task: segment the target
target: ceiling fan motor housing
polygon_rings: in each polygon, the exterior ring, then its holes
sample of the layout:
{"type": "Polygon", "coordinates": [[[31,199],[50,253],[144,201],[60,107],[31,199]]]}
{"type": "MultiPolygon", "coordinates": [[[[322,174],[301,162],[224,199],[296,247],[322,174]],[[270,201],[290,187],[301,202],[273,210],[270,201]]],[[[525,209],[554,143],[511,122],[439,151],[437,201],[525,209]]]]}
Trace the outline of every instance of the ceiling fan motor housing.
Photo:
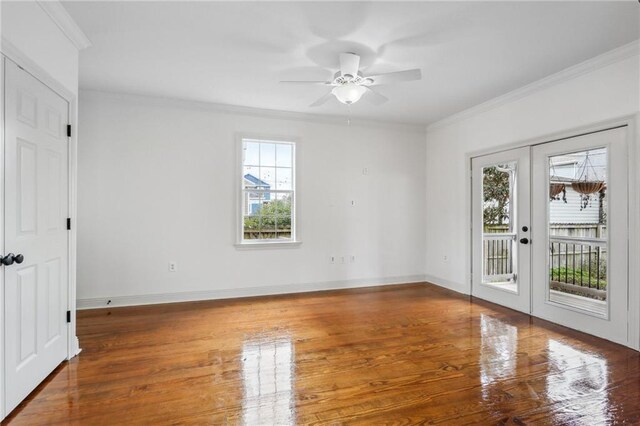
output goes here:
{"type": "Polygon", "coordinates": [[[355,76],[348,74],[342,75],[339,71],[334,75],[334,79],[332,84],[337,86],[339,85],[343,85],[348,83],[352,83],[358,85],[369,85],[373,84],[374,80],[368,77],[363,77],[360,72],[355,76]]]}

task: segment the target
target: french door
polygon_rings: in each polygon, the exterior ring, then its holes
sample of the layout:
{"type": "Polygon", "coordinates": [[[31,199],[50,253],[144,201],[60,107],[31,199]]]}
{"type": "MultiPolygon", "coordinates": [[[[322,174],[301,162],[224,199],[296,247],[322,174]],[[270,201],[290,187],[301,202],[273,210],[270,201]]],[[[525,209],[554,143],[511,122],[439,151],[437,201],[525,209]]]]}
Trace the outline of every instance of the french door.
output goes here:
{"type": "Polygon", "coordinates": [[[533,315],[623,344],[628,342],[628,254],[628,191],[626,126],[551,143],[537,145],[532,148],[533,203],[532,246],[533,315]]]}
{"type": "Polygon", "coordinates": [[[525,313],[530,313],[530,247],[528,243],[530,238],[530,148],[524,147],[472,159],[472,217],[473,239],[472,243],[473,261],[472,294],[477,297],[497,303],[525,313]]]}
{"type": "Polygon", "coordinates": [[[68,331],[66,318],[68,294],[68,234],[66,223],[68,212],[68,141],[66,127],[68,120],[68,103],[49,88],[9,60],[5,60],[4,193],[4,243],[1,272],[4,276],[4,348],[5,414],[9,413],[67,357],[68,331]]]}
{"type": "Polygon", "coordinates": [[[628,228],[628,191],[626,126],[537,145],[505,151],[472,159],[472,217],[473,295],[563,325],[623,344],[628,344],[628,277],[628,228]]]}

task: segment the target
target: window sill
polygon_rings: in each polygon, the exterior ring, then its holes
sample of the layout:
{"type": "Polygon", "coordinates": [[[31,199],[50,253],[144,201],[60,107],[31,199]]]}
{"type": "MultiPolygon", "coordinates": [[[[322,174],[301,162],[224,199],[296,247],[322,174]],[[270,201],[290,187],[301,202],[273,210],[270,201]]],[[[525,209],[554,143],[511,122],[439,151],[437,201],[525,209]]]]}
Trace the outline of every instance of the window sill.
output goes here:
{"type": "Polygon", "coordinates": [[[259,242],[252,242],[236,243],[235,245],[236,249],[244,250],[245,249],[267,249],[290,248],[295,248],[299,247],[303,243],[300,241],[273,241],[271,242],[261,241],[259,242]]]}

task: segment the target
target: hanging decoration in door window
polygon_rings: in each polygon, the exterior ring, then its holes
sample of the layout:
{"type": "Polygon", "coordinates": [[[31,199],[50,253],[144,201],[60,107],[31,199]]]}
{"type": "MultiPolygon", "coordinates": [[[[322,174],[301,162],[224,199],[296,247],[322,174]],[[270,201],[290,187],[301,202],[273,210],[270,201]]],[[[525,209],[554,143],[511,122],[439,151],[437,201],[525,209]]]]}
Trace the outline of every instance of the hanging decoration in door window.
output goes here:
{"type": "MultiPolygon", "coordinates": [[[[562,200],[567,204],[566,193],[566,187],[564,183],[558,182],[554,182],[552,181],[549,186],[549,195],[550,201],[558,200],[562,200]],[[562,194],[562,196],[559,195],[562,194]]],[[[554,163],[551,160],[551,169],[552,167],[551,179],[557,179],[558,173],[556,172],[554,163]]]]}
{"type": "Polygon", "coordinates": [[[580,207],[582,211],[589,205],[592,198],[596,198],[595,194],[599,194],[597,197],[598,201],[603,199],[606,188],[605,182],[599,178],[590,158],[590,151],[587,150],[577,181],[571,183],[572,189],[573,189],[580,194],[580,207]]]}
{"type": "Polygon", "coordinates": [[[566,193],[566,187],[564,183],[550,183],[549,193],[550,199],[550,201],[557,200],[563,200],[565,204],[566,202],[567,204],[566,193]]]}

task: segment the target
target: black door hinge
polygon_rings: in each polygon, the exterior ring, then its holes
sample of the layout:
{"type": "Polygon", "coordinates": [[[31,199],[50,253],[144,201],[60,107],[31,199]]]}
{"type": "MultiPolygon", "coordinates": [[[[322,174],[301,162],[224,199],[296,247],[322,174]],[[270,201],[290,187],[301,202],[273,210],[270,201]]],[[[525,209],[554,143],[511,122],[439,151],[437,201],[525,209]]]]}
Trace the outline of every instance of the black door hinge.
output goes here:
{"type": "Polygon", "coordinates": [[[67,218],[67,230],[71,230],[71,218],[67,218]]]}
{"type": "Polygon", "coordinates": [[[67,126],[67,137],[71,137],[71,126],[69,123],[67,126]]]}
{"type": "Polygon", "coordinates": [[[70,323],[71,321],[71,311],[67,311],[66,314],[66,319],[67,323],[70,323]]]}

